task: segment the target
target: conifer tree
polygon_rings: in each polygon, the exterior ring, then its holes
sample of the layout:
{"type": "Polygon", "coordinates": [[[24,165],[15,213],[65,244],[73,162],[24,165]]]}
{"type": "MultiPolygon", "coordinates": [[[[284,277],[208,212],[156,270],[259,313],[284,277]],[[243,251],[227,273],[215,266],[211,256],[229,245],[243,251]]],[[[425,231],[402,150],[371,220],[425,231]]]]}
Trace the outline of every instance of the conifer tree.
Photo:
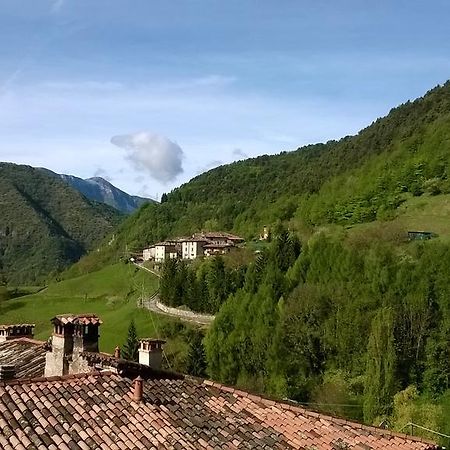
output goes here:
{"type": "Polygon", "coordinates": [[[203,343],[203,335],[199,332],[195,332],[189,346],[189,351],[187,357],[187,363],[186,365],[187,371],[190,375],[202,377],[206,375],[206,366],[207,368],[205,349],[203,343]]]}
{"type": "Polygon", "coordinates": [[[138,338],[134,320],[133,318],[130,322],[128,329],[127,338],[125,343],[122,348],[122,358],[132,361],[138,361],[138,338]]]}
{"type": "Polygon", "coordinates": [[[393,313],[390,308],[384,308],[378,311],[372,323],[372,329],[368,345],[364,392],[364,417],[367,422],[372,422],[377,416],[385,416],[390,413],[392,408],[393,396],[395,392],[395,379],[396,359],[394,343],[394,326],[393,313]]]}

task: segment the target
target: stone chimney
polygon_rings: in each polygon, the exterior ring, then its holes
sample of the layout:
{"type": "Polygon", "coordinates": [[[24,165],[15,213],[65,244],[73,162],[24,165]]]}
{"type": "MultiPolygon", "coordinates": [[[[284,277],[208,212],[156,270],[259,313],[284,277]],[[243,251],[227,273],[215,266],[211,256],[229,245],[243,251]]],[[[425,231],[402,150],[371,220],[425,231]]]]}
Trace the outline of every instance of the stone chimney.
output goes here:
{"type": "Polygon", "coordinates": [[[98,330],[99,326],[102,322],[96,315],[90,314],[81,314],[79,315],[67,314],[55,316],[51,321],[54,327],[51,345],[51,349],[47,352],[46,357],[45,376],[59,376],[71,373],[79,373],[88,371],[87,365],[82,356],[82,352],[98,352],[98,330]]]}
{"type": "Polygon", "coordinates": [[[167,341],[156,339],[152,339],[147,338],[139,340],[139,363],[145,365],[149,366],[156,370],[161,370],[162,358],[163,346],[167,341]]]}
{"type": "Polygon", "coordinates": [[[35,324],[16,324],[12,325],[0,325],[0,342],[4,342],[4,341],[13,339],[22,338],[33,338],[34,332],[35,324]]]}
{"type": "Polygon", "coordinates": [[[143,398],[143,387],[144,381],[139,375],[133,382],[133,388],[132,399],[136,402],[141,402],[143,398]]]}
{"type": "Polygon", "coordinates": [[[15,366],[11,365],[0,365],[0,381],[5,381],[9,380],[14,379],[15,375],[15,366]]]}

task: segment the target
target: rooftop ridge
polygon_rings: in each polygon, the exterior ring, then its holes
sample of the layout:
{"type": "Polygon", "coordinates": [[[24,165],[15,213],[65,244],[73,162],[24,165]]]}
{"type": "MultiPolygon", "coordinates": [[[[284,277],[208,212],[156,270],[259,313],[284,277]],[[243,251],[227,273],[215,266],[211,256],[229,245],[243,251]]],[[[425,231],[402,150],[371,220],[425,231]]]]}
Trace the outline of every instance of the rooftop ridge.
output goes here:
{"type": "Polygon", "coordinates": [[[86,379],[90,377],[102,377],[113,376],[120,377],[119,375],[111,371],[91,371],[93,372],[71,374],[59,376],[55,376],[45,377],[46,376],[38,377],[24,378],[1,381],[0,383],[0,387],[12,386],[17,385],[24,385],[42,383],[46,382],[61,381],[68,381],[78,379],[86,379]]]}
{"type": "Polygon", "coordinates": [[[24,327],[28,326],[31,327],[35,327],[35,324],[33,323],[10,323],[8,324],[0,324],[0,329],[2,329],[12,327],[24,327]]]}
{"type": "Polygon", "coordinates": [[[16,341],[25,342],[37,345],[44,345],[48,342],[46,341],[40,340],[32,338],[26,337],[18,337],[16,338],[12,337],[12,338],[10,337],[9,341],[16,341]]]}
{"type": "Polygon", "coordinates": [[[265,395],[257,394],[242,390],[206,379],[190,376],[189,377],[197,380],[208,386],[214,387],[222,391],[245,397],[253,401],[257,401],[269,406],[276,405],[283,409],[301,413],[303,415],[332,421],[341,425],[349,425],[353,428],[369,431],[376,431],[378,433],[410,440],[416,442],[425,443],[431,445],[430,450],[442,448],[432,441],[421,437],[409,435],[391,430],[380,428],[372,425],[368,425],[355,421],[348,420],[334,415],[321,413],[299,406],[295,401],[286,399],[278,399],[265,395]]]}
{"type": "Polygon", "coordinates": [[[130,378],[130,376],[138,375],[142,376],[148,380],[152,379],[169,380],[182,380],[186,378],[186,375],[173,371],[153,368],[144,364],[134,361],[127,360],[123,358],[117,358],[112,354],[101,352],[88,352],[86,351],[81,354],[90,361],[101,361],[112,364],[110,365],[118,369],[118,375],[123,378],[130,378]]]}

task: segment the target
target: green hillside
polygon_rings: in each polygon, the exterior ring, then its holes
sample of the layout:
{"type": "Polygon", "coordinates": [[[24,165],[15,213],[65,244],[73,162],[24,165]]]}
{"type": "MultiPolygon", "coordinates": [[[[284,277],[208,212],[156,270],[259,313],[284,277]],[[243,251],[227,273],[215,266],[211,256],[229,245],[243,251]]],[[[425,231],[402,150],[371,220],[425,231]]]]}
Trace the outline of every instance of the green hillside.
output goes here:
{"type": "Polygon", "coordinates": [[[111,207],[90,201],[61,180],[47,174],[41,170],[30,167],[0,162],[0,274],[11,284],[40,282],[76,261],[89,250],[93,250],[120,221],[122,216],[111,207]]]}
{"type": "Polygon", "coordinates": [[[100,351],[113,352],[116,345],[120,346],[125,342],[129,323],[134,319],[139,337],[157,337],[168,339],[166,350],[171,366],[179,370],[185,370],[183,365],[186,354],[189,329],[180,323],[136,307],[137,299],[143,295],[149,298],[158,288],[158,279],[149,273],[141,270],[130,264],[119,263],[105,267],[101,270],[83,276],[52,284],[38,293],[0,301],[0,323],[36,323],[35,337],[44,340],[50,336],[52,331],[50,319],[58,314],[71,313],[96,313],[103,321],[100,331],[100,351]]]}
{"type": "MultiPolygon", "coordinates": [[[[217,168],[199,176],[165,196],[161,204],[144,206],[120,225],[113,244],[85,258],[71,270],[71,274],[92,270],[98,264],[166,237],[186,234],[201,229],[220,229],[232,231],[249,239],[258,236],[263,225],[271,225],[274,242],[246,267],[245,275],[229,296],[221,298],[219,312],[205,339],[209,376],[219,381],[296,400],[322,410],[376,424],[383,422],[399,431],[410,421],[443,433],[450,433],[447,419],[450,408],[449,362],[450,354],[450,310],[448,298],[450,249],[449,205],[450,191],[450,81],[419,99],[400,106],[362,131],[358,135],[273,156],[263,156],[217,168]],[[431,231],[438,237],[425,242],[408,242],[406,231],[431,231]]],[[[435,438],[433,434],[419,431],[424,437],[435,438]]]]}
{"type": "Polygon", "coordinates": [[[384,118],[379,119],[356,135],[327,143],[307,146],[294,151],[271,156],[266,155],[220,167],[200,175],[164,196],[162,204],[147,204],[123,223],[118,234],[117,248],[137,248],[173,235],[182,235],[201,229],[220,229],[233,231],[248,238],[258,236],[263,225],[270,225],[280,221],[290,222],[291,230],[331,223],[347,225],[394,218],[404,200],[412,196],[437,195],[450,192],[450,81],[430,91],[423,97],[395,108],[384,118]]]}

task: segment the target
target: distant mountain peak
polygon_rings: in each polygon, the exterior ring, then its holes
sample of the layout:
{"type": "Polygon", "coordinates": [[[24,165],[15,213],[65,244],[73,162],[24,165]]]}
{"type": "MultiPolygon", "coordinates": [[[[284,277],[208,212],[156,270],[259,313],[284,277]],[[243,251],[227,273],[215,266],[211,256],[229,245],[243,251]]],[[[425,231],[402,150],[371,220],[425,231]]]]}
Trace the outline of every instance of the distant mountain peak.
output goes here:
{"type": "Polygon", "coordinates": [[[133,213],[136,210],[144,203],[154,202],[156,201],[148,198],[131,195],[114,186],[111,182],[101,177],[97,176],[84,179],[72,175],[60,174],[55,174],[72,187],[79,191],[89,199],[107,204],[124,213],[129,214],[133,213]]]}

